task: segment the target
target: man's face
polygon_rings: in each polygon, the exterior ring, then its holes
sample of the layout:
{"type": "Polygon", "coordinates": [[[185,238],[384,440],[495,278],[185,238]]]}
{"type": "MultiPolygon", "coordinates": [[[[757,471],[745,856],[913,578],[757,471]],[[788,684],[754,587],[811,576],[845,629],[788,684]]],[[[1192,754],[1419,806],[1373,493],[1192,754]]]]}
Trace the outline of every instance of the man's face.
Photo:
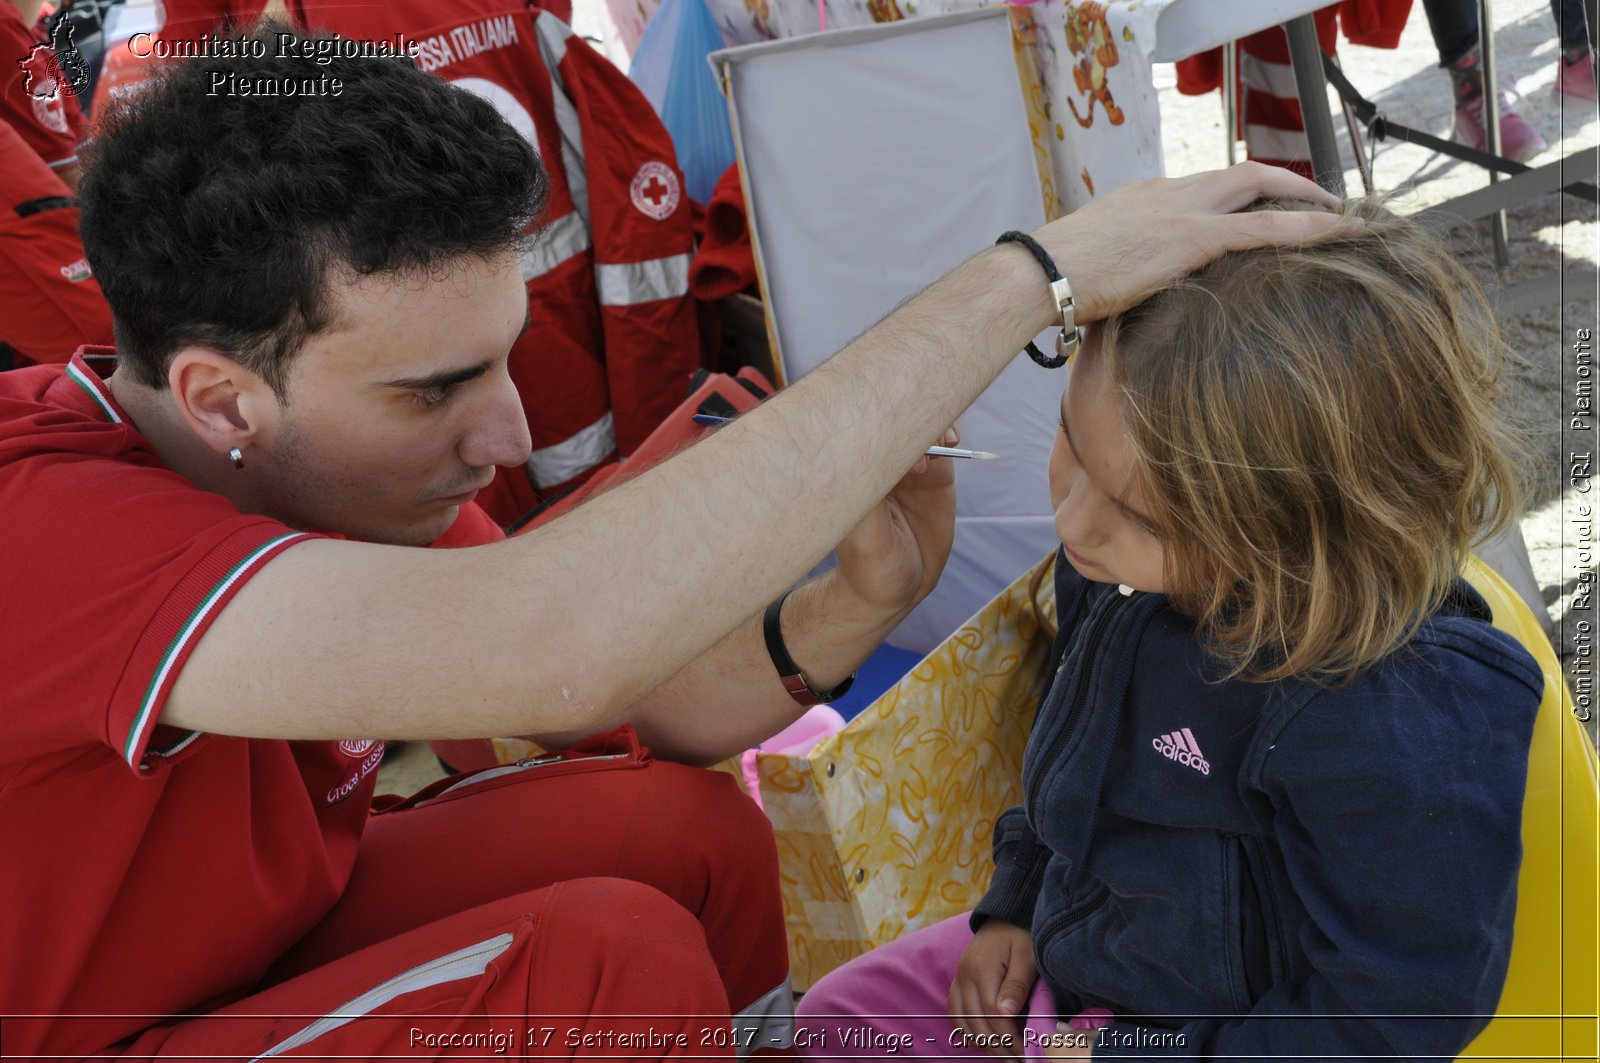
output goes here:
{"type": "Polygon", "coordinates": [[[329,279],[335,325],[311,338],[290,363],[286,399],[252,451],[246,473],[266,512],[296,527],[337,533],[365,541],[424,546],[450,528],[462,506],[493,479],[495,465],[519,466],[529,457],[531,443],[520,399],[508,372],[508,351],[526,325],[527,297],[515,254],[488,259],[464,258],[438,271],[329,279]]]}

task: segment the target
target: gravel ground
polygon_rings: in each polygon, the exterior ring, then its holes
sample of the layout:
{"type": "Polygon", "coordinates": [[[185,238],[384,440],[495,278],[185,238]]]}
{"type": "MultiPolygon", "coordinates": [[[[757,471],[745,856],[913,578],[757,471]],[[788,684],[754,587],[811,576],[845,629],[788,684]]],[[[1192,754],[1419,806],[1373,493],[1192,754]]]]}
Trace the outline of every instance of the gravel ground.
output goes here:
{"type": "MultiPolygon", "coordinates": [[[[1566,301],[1500,318],[1508,349],[1503,410],[1530,440],[1529,492],[1521,526],[1535,575],[1548,609],[1552,641],[1580,692],[1591,679],[1594,660],[1587,637],[1597,619],[1594,608],[1575,594],[1582,582],[1594,579],[1592,536],[1577,519],[1596,499],[1585,483],[1571,484],[1570,457],[1593,451],[1593,432],[1564,431],[1575,408],[1579,363],[1572,348],[1582,329],[1597,329],[1596,268],[1600,261],[1600,231],[1595,204],[1553,193],[1507,211],[1509,267],[1497,269],[1490,220],[1451,229],[1448,238],[1466,266],[1488,290],[1515,285],[1558,269],[1580,272],[1562,291],[1566,301]]],[[[1595,103],[1559,102],[1552,95],[1559,49],[1548,0],[1496,0],[1493,9],[1497,61],[1503,86],[1512,77],[1520,94],[1514,105],[1545,137],[1551,147],[1529,163],[1536,167],[1598,143],[1600,130],[1595,103]]],[[[1437,67],[1437,53],[1419,2],[1395,51],[1340,44],[1340,61],[1351,82],[1391,120],[1443,137],[1450,137],[1454,117],[1448,75],[1437,67]]],[[[1372,147],[1375,191],[1392,194],[1395,209],[1411,214],[1488,184],[1484,170],[1433,151],[1390,140],[1372,147]]],[[[1173,176],[1226,164],[1220,94],[1188,98],[1177,93],[1171,67],[1158,67],[1166,169],[1173,176]]],[[[1343,120],[1334,112],[1351,194],[1362,188],[1343,120]]]]}

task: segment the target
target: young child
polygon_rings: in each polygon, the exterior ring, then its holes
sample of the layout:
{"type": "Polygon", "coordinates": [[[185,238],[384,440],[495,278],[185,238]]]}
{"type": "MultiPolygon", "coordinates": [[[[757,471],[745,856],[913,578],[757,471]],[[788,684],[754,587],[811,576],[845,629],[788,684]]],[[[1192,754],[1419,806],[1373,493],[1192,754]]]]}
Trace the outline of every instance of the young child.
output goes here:
{"type": "Polygon", "coordinates": [[[1498,333],[1472,281],[1423,230],[1366,202],[1348,207],[1363,220],[1329,243],[1230,255],[1089,332],[1071,370],[1048,474],[1062,548],[1055,567],[1059,624],[1050,674],[1024,760],[1024,805],[1003,813],[993,833],[997,872],[978,910],[886,945],[823,978],[801,1002],[799,1045],[811,1056],[1150,1056],[1219,1059],[1455,1057],[1495,1012],[1510,954],[1529,743],[1543,682],[1530,656],[1492,626],[1484,601],[1455,575],[1472,542],[1511,519],[1516,489],[1495,415],[1498,333]]]}

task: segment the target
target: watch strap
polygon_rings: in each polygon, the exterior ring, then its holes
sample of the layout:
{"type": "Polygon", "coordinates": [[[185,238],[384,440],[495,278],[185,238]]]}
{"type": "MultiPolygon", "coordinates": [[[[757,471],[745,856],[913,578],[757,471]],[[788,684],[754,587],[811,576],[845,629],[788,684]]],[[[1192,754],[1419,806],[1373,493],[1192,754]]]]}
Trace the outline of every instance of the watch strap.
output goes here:
{"type": "Polygon", "coordinates": [[[831,690],[820,692],[814,689],[790,655],[781,635],[780,617],[782,605],[791,592],[786,592],[768,606],[763,616],[763,634],[767,650],[781,682],[795,702],[805,707],[833,702],[848,692],[855,678],[854,672],[831,690]]]}

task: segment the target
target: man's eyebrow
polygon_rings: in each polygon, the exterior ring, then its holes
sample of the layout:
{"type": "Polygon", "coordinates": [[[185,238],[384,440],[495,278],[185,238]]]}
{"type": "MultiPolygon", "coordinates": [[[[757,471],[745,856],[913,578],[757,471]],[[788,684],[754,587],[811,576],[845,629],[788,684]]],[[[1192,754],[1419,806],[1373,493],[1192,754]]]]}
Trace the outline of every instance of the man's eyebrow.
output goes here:
{"type": "Polygon", "coordinates": [[[487,372],[492,365],[492,361],[484,361],[472,366],[456,369],[445,370],[419,377],[405,377],[382,382],[379,386],[386,389],[397,390],[423,391],[449,387],[477,378],[487,372]]]}
{"type": "MultiPolygon", "coordinates": [[[[1060,412],[1060,424],[1069,449],[1078,465],[1087,471],[1072,439],[1066,413],[1065,394],[1063,394],[1060,412]]],[[[1147,516],[1141,513],[1125,503],[1121,497],[1111,499],[1123,514],[1147,525],[1154,526],[1154,522],[1147,516]]]]}

